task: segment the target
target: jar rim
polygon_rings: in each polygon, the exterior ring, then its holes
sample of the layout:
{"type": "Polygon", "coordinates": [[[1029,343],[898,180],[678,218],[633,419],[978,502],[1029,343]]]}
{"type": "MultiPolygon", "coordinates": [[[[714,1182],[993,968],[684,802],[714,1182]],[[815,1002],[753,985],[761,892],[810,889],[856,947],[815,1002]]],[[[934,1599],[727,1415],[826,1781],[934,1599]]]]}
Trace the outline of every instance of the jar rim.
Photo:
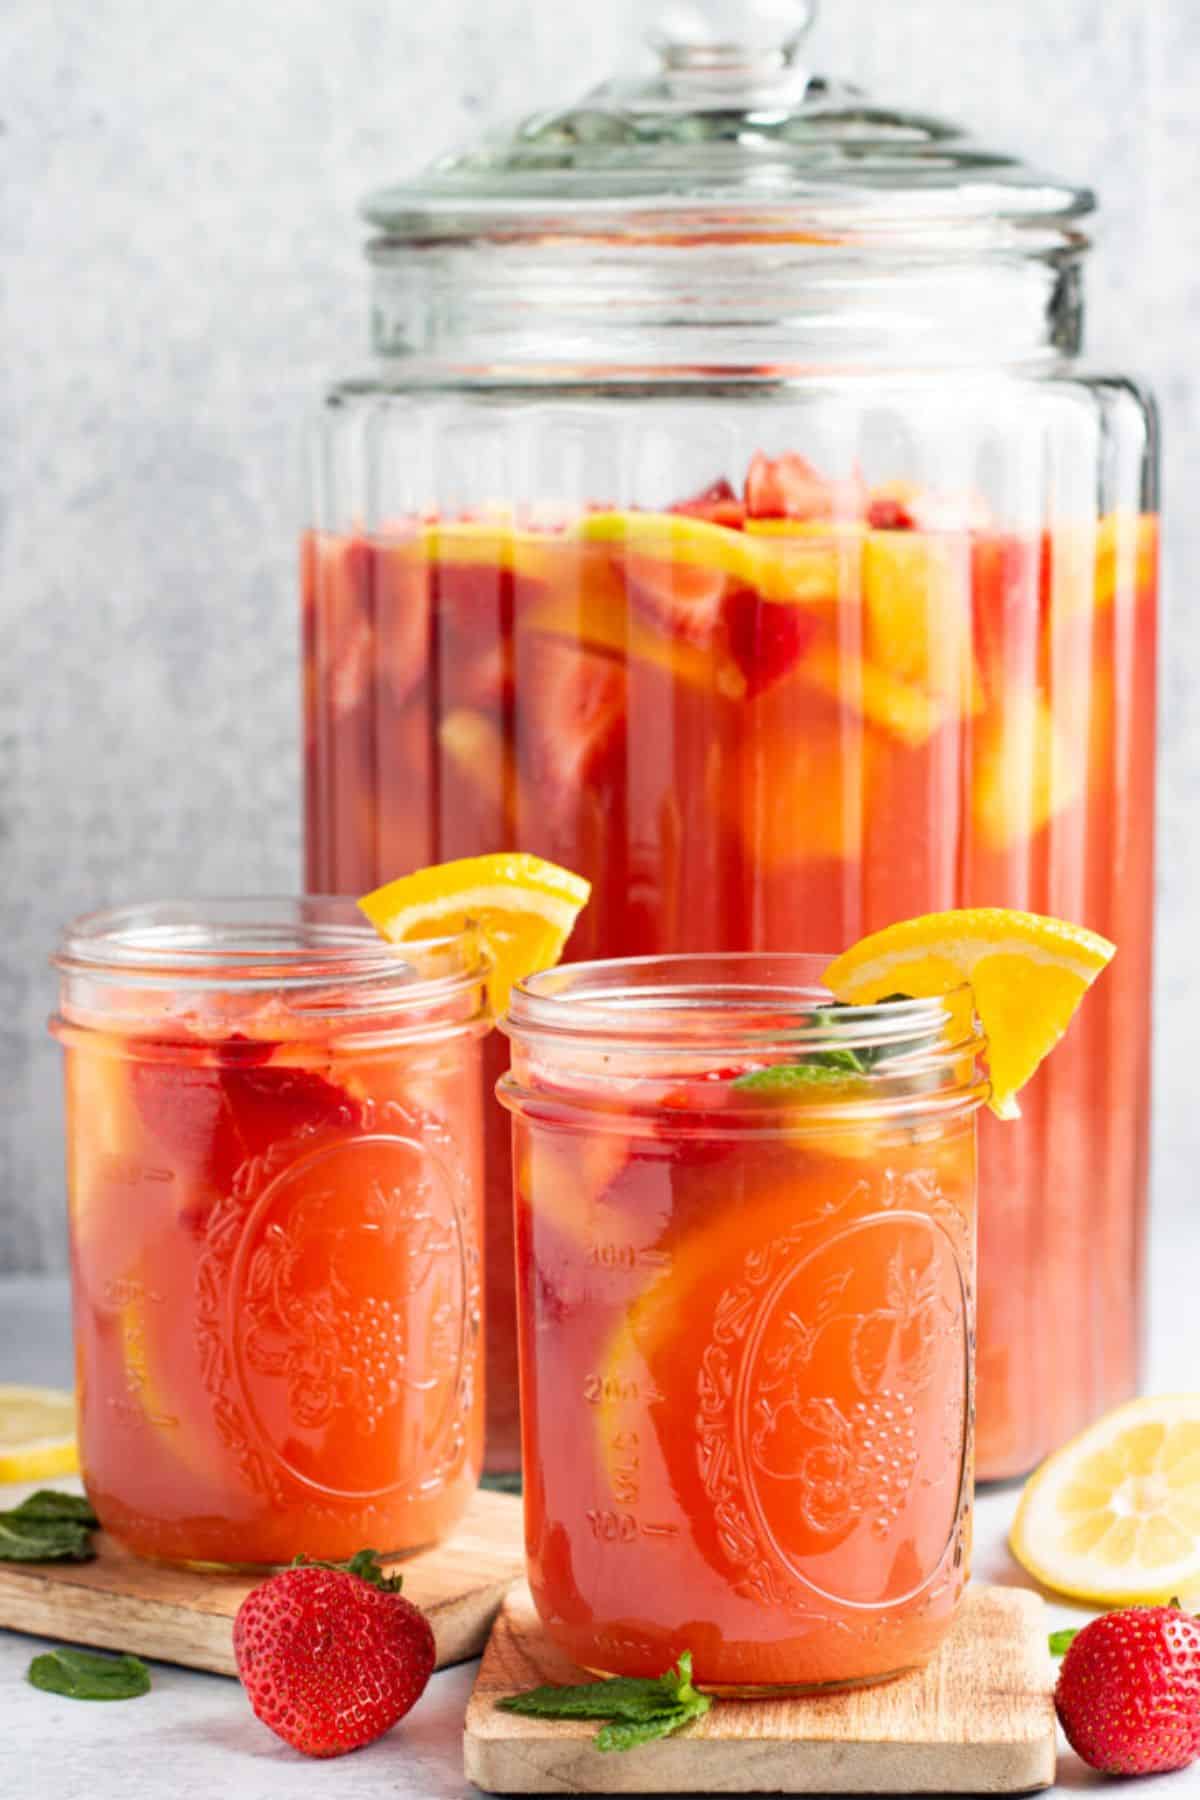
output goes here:
{"type": "Polygon", "coordinates": [[[789,1047],[815,1051],[837,1048],[871,1048],[920,1039],[941,1040],[948,1022],[961,1017],[972,993],[966,981],[937,997],[894,997],[841,1009],[819,977],[834,956],[788,952],[748,951],[661,955],[571,963],[534,974],[513,987],[509,1012],[499,1025],[511,1037],[556,1038],[618,1048],[635,1040],[638,1054],[678,1051],[682,1036],[690,1051],[734,1045],[762,1050],[789,1047]],[[716,1034],[716,1042],[702,1043],[700,1034],[716,1034]],[[764,1007],[773,1015],[768,1026],[762,1019],[764,1007]]]}
{"type": "Polygon", "coordinates": [[[272,896],[158,900],[103,909],[78,916],[64,928],[51,962],[62,974],[100,983],[151,989],[284,990],[299,997],[335,989],[350,1000],[353,1011],[440,1001],[482,983],[489,965],[479,934],[469,927],[456,934],[393,945],[381,938],[350,897],[326,895],[272,896]]]}

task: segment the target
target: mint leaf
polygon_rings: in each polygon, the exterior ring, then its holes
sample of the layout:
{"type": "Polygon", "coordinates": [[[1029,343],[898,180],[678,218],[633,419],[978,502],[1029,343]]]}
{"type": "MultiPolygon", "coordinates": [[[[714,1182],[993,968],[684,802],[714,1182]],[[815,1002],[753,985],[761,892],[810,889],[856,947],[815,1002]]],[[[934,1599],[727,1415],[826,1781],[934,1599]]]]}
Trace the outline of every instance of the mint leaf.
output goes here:
{"type": "Polygon", "coordinates": [[[595,1741],[597,1750],[603,1753],[630,1750],[643,1743],[673,1734],[707,1712],[711,1703],[706,1696],[697,1695],[694,1704],[678,1706],[668,1711],[652,1715],[640,1721],[623,1721],[606,1724],[598,1733],[595,1741]]]}
{"type": "Polygon", "coordinates": [[[348,1573],[387,1593],[399,1593],[403,1585],[402,1574],[386,1575],[380,1563],[378,1552],[372,1549],[362,1549],[345,1562],[312,1560],[301,1554],[296,1556],[291,1566],[295,1568],[311,1567],[348,1573]]]}
{"type": "Polygon", "coordinates": [[[1078,1629],[1062,1629],[1049,1634],[1049,1645],[1050,1653],[1055,1656],[1061,1656],[1068,1650],[1078,1634],[1078,1629]]]}
{"type": "Polygon", "coordinates": [[[89,1529],[96,1529],[99,1523],[88,1499],[84,1496],[50,1490],[39,1490],[25,1499],[5,1516],[14,1519],[40,1521],[67,1520],[89,1529]]]}
{"type": "MultiPolygon", "coordinates": [[[[773,1065],[735,1078],[732,1087],[754,1091],[781,1092],[836,1080],[848,1074],[867,1074],[881,1062],[914,1048],[920,1039],[903,1039],[888,1043],[857,1047],[842,1046],[802,1053],[802,1059],[794,1063],[773,1065]]],[[[843,1015],[859,1010],[853,1003],[834,1001],[812,1014],[810,1023],[817,1026],[835,1024],[843,1015]]],[[[879,1005],[908,1000],[910,996],[896,992],[871,1005],[879,1005]]]]}
{"type": "Polygon", "coordinates": [[[844,1081],[847,1074],[865,1072],[853,1051],[816,1052],[810,1061],[793,1064],[777,1064],[736,1077],[731,1085],[736,1089],[782,1093],[823,1083],[844,1081]],[[833,1062],[824,1059],[837,1057],[839,1061],[833,1062]]]}
{"type": "Polygon", "coordinates": [[[126,1699],[146,1694],[151,1688],[149,1669],[138,1657],[126,1654],[114,1658],[77,1650],[59,1648],[33,1658],[26,1676],[31,1685],[43,1691],[77,1699],[105,1701],[126,1699]]]}
{"type": "Polygon", "coordinates": [[[73,1519],[59,1518],[40,1518],[21,1515],[20,1509],[0,1514],[0,1561],[19,1562],[63,1561],[85,1561],[93,1559],[96,1553],[92,1545],[89,1529],[73,1519]]]}
{"type": "Polygon", "coordinates": [[[609,1721],[597,1735],[596,1744],[600,1751],[621,1751],[672,1733],[709,1710],[711,1701],[692,1686],[692,1654],[683,1652],[676,1666],[657,1678],[618,1677],[570,1686],[550,1684],[500,1699],[496,1704],[505,1711],[550,1718],[592,1718],[609,1721]]]}

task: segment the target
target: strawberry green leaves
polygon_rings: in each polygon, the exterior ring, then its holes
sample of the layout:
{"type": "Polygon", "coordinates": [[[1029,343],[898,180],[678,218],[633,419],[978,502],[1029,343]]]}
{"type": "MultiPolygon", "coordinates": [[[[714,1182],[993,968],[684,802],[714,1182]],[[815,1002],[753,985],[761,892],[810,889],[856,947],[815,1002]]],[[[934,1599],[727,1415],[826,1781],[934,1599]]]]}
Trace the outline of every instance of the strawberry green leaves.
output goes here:
{"type": "Polygon", "coordinates": [[[387,1575],[380,1564],[378,1552],[372,1549],[362,1549],[345,1562],[313,1561],[301,1554],[294,1559],[292,1568],[310,1567],[345,1572],[386,1593],[399,1593],[403,1585],[402,1574],[387,1575]]]}
{"type": "Polygon", "coordinates": [[[657,1678],[621,1677],[569,1686],[547,1685],[500,1699],[497,1704],[506,1711],[546,1718],[607,1720],[595,1739],[600,1752],[623,1751],[678,1731],[707,1712],[712,1702],[693,1687],[691,1652],[682,1653],[676,1666],[657,1678]]]}

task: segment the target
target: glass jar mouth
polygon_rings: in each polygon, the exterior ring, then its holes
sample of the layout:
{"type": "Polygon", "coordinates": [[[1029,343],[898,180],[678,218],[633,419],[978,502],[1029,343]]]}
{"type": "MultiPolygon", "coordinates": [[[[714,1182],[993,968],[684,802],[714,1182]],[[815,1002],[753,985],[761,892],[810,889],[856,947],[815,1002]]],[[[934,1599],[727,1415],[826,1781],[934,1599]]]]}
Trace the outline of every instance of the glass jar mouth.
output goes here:
{"type": "Polygon", "coordinates": [[[475,930],[393,946],[382,940],[349,896],[272,896],[157,901],[102,910],[78,917],[65,928],[51,963],[67,978],[104,986],[153,991],[284,991],[292,1004],[322,1009],[323,998],[336,1010],[379,1011],[441,1003],[481,986],[489,964],[475,930]]]}
{"type": "Polygon", "coordinates": [[[892,996],[871,1004],[841,1008],[820,978],[833,956],[750,951],[600,960],[557,967],[531,976],[514,988],[509,1013],[500,1026],[510,1037],[575,1040],[593,1049],[620,1050],[635,1043],[637,1053],[700,1054],[735,1049],[765,1055],[790,1049],[810,1053],[841,1049],[888,1051],[904,1045],[942,1045],[948,1025],[974,1017],[967,983],[937,998],[892,996]]]}
{"type": "Polygon", "coordinates": [[[842,1006],[820,980],[830,957],[745,952],[662,956],[581,963],[544,971],[518,985],[501,1028],[512,1041],[512,1070],[497,1087],[501,1103],[531,1116],[566,1104],[582,1117],[618,1113],[654,1133],[668,1120],[670,1135],[737,1135],[762,1129],[783,1114],[806,1125],[876,1116],[881,1108],[896,1117],[975,1107],[987,1097],[987,1083],[980,1062],[985,1046],[967,984],[935,998],[889,997],[869,1005],[842,1006]]]}

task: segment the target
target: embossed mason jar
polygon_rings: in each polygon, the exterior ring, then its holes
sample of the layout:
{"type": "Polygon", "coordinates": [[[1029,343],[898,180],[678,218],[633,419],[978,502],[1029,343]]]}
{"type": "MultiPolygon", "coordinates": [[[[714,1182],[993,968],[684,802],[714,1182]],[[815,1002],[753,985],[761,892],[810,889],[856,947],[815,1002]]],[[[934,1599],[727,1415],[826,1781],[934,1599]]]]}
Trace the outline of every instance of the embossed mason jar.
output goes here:
{"type": "Polygon", "coordinates": [[[969,996],[838,1009],[821,988],[819,958],[763,954],[599,961],[551,971],[517,989],[506,1025],[514,1057],[498,1092],[513,1114],[520,1362],[528,1569],[535,1602],[549,1633],[580,1666],[650,1676],[689,1648],[698,1680],[717,1690],[809,1689],[885,1678],[927,1660],[949,1628],[967,1578],[972,1460],[975,1251],[975,1114],[986,1093],[969,996]]]}
{"type": "Polygon", "coordinates": [[[80,1449],[85,1485],[104,1528],[139,1554],[190,1564],[276,1565],[301,1553],[338,1560],[367,1545],[398,1554],[442,1538],[477,1486],[482,1448],[480,1224],[482,1187],[480,1041],[486,1029],[482,958],[473,935],[396,949],[381,942],[348,900],[314,898],[157,904],[92,915],[70,926],[59,947],[60,1007],[51,1027],[65,1049],[67,1153],[80,1449]]]}

